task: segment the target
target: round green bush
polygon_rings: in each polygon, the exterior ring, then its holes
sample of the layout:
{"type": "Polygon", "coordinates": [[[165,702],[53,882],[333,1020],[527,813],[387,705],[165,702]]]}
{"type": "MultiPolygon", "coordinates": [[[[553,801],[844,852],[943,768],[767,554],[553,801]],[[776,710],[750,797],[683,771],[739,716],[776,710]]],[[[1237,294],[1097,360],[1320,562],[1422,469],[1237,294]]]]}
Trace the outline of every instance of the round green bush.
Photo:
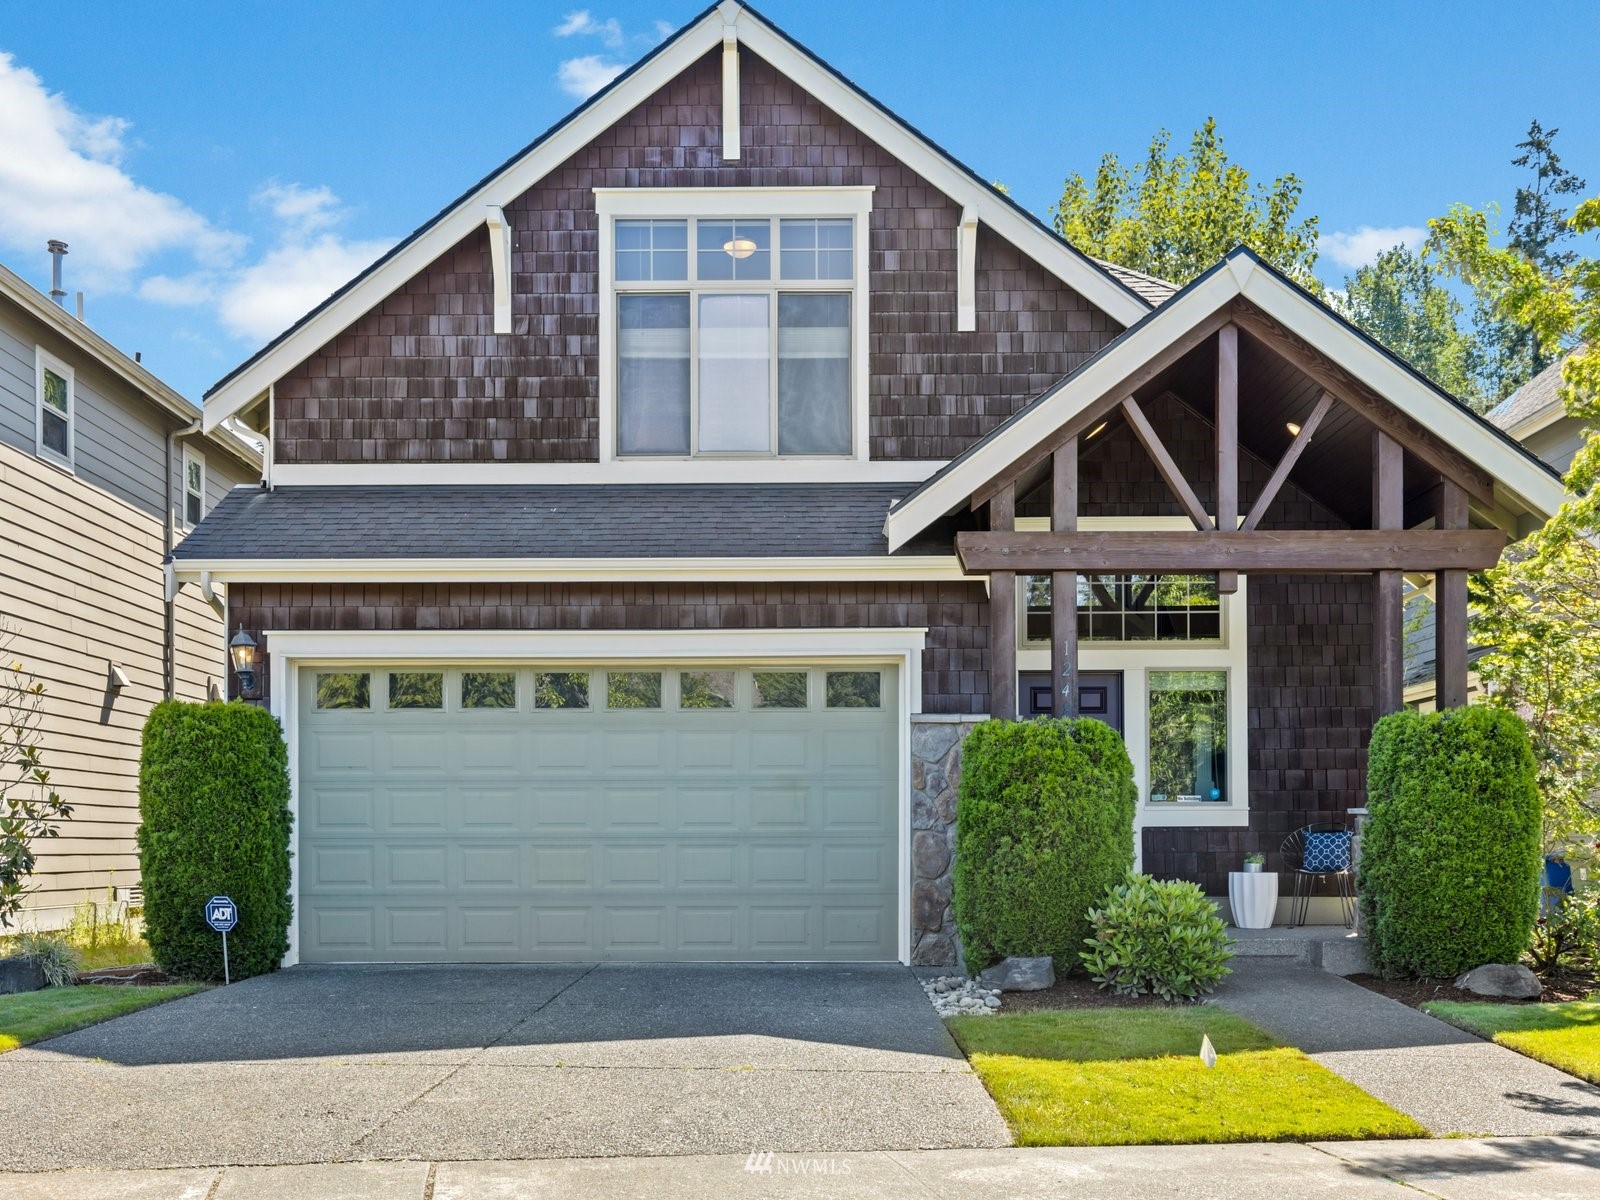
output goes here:
{"type": "Polygon", "coordinates": [[[1195,883],[1181,880],[1156,880],[1147,875],[1135,874],[1110,890],[1102,906],[1088,913],[1093,932],[1081,956],[1085,967],[1096,983],[1121,995],[1156,994],[1168,1001],[1192,1000],[1209,991],[1228,973],[1233,951],[1217,909],[1195,883]]]}
{"type": "Polygon", "coordinates": [[[1040,720],[1021,722],[991,721],[976,726],[963,744],[957,808],[956,860],[953,870],[954,909],[967,966],[975,971],[1007,956],[1054,956],[1061,972],[1070,970],[1089,931],[1088,911],[1132,865],[1135,792],[1131,763],[1120,735],[1099,720],[1040,720]]]}
{"type": "Polygon", "coordinates": [[[1378,973],[1394,977],[1449,977],[1486,963],[1516,963],[1527,948],[1537,915],[1541,858],[1541,807],[1535,763],[1524,723],[1510,711],[1481,705],[1431,714],[1403,712],[1384,717],[1375,727],[1369,753],[1369,815],[1361,839],[1358,889],[1371,960],[1378,973]]]}
{"type": "Polygon", "coordinates": [[[276,719],[260,708],[235,702],[197,704],[170,700],[155,706],[144,727],[140,771],[141,824],[137,837],[144,892],[146,936],[156,960],[165,971],[185,978],[220,979],[223,975],[221,939],[204,920],[204,906],[212,895],[227,894],[238,904],[238,923],[228,936],[230,973],[235,980],[275,969],[287,950],[290,915],[289,787],[286,746],[276,719]]]}

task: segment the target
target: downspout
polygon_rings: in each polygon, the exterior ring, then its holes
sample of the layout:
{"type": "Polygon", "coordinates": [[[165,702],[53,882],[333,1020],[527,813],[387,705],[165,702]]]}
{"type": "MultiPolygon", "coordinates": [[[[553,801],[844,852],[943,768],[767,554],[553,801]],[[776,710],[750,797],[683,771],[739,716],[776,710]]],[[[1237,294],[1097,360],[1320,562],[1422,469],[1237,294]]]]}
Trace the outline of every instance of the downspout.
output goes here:
{"type": "Polygon", "coordinates": [[[163,525],[164,618],[163,641],[163,698],[169,701],[175,697],[175,610],[177,586],[171,558],[175,547],[176,523],[176,499],[172,485],[173,481],[177,438],[200,432],[202,420],[198,418],[191,424],[168,432],[165,445],[165,511],[163,525]]]}

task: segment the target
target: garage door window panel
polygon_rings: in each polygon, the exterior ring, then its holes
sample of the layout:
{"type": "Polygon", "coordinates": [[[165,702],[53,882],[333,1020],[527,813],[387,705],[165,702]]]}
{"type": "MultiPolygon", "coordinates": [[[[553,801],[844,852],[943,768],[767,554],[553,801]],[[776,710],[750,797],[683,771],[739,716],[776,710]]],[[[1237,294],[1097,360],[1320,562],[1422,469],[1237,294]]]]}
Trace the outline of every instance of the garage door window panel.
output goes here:
{"type": "Polygon", "coordinates": [[[590,706],[590,678],[588,672],[539,672],[534,675],[534,707],[538,709],[559,710],[564,709],[587,710],[590,706]]]}
{"type": "Polygon", "coordinates": [[[392,710],[438,710],[444,708],[444,674],[440,672],[390,672],[388,676],[388,707],[392,710]]]}
{"type": "Polygon", "coordinates": [[[614,672],[606,672],[607,696],[607,708],[615,710],[661,709],[662,705],[662,674],[658,672],[614,672]]]}
{"type": "Polygon", "coordinates": [[[460,688],[462,710],[505,709],[515,709],[517,705],[517,677],[515,672],[466,671],[462,673],[460,688]]]}
{"type": "Polygon", "coordinates": [[[753,680],[754,708],[759,709],[804,709],[808,707],[808,693],[809,673],[804,671],[754,671],[752,675],[753,680]]]}
{"type": "Polygon", "coordinates": [[[332,672],[316,674],[315,706],[320,710],[369,710],[371,706],[371,675],[364,672],[332,672]]]}
{"type": "Polygon", "coordinates": [[[687,710],[723,710],[735,708],[736,703],[736,691],[737,673],[733,671],[685,671],[680,674],[680,708],[687,710]]]}
{"type": "Polygon", "coordinates": [[[881,708],[881,674],[876,671],[829,671],[826,676],[826,702],[828,708],[861,708],[874,709],[881,708]]]}

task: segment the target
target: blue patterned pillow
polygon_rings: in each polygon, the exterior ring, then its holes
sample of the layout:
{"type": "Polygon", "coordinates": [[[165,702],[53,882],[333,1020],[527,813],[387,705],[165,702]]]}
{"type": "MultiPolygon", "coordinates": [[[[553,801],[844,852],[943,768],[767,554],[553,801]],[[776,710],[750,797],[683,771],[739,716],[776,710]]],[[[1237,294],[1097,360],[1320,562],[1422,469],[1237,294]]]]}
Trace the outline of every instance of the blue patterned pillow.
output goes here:
{"type": "Polygon", "coordinates": [[[1348,870],[1350,863],[1351,834],[1347,831],[1327,832],[1309,832],[1305,837],[1303,855],[1303,870],[1310,872],[1335,872],[1348,870]]]}

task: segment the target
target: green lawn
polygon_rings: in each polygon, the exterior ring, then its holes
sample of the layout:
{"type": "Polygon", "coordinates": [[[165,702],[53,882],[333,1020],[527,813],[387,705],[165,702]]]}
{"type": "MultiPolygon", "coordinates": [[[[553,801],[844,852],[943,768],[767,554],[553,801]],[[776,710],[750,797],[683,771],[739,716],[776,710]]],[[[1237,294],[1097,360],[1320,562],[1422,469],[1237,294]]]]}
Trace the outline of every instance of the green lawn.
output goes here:
{"type": "Polygon", "coordinates": [[[1423,1137],[1422,1126],[1231,1013],[1207,1005],[1172,1009],[1082,1009],[952,1018],[949,1026],[1022,1145],[1118,1145],[1423,1137]],[[1209,1036],[1219,1055],[1215,1068],[1207,1068],[1198,1056],[1202,1034],[1209,1036]]]}
{"type": "Polygon", "coordinates": [[[1600,1085],[1600,999],[1546,1004],[1507,1004],[1437,1001],[1424,1005],[1424,1010],[1454,1025],[1600,1085]]]}
{"type": "Polygon", "coordinates": [[[88,985],[46,989],[34,992],[0,996],[0,1053],[201,990],[202,984],[178,984],[147,987],[88,985]]]}

